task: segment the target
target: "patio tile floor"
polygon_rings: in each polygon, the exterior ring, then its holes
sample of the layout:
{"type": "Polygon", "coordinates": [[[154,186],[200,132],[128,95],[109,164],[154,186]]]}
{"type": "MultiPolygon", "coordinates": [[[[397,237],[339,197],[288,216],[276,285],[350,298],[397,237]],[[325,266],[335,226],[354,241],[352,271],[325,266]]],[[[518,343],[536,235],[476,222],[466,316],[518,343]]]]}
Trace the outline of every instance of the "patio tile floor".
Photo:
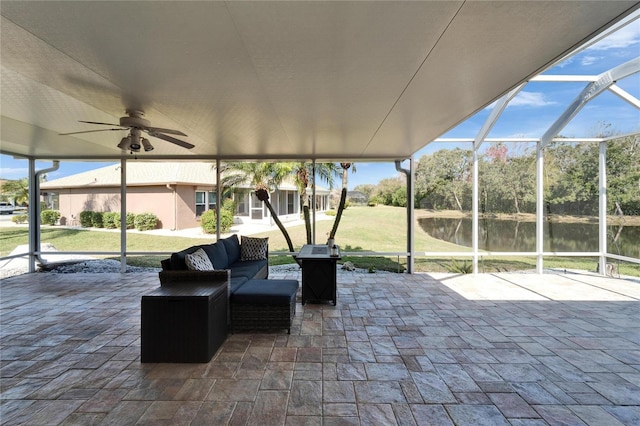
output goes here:
{"type": "MultiPolygon", "coordinates": [[[[208,364],[140,364],[140,296],[158,286],[157,274],[67,274],[35,273],[8,278],[0,281],[0,420],[2,424],[106,424],[359,425],[635,425],[640,424],[640,283],[588,275],[495,274],[459,276],[447,274],[339,274],[338,304],[299,304],[291,336],[282,331],[232,334],[208,364]]],[[[272,274],[274,278],[300,279],[300,273],[272,274]]]]}

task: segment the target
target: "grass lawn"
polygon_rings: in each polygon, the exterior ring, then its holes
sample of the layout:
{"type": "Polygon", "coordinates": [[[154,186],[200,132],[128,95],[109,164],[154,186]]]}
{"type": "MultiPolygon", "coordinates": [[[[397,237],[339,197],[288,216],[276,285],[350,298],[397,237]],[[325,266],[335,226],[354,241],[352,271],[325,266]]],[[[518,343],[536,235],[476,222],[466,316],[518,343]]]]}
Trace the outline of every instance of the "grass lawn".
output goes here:
{"type": "MultiPolygon", "coordinates": [[[[344,211],[336,236],[336,242],[344,252],[406,252],[406,210],[400,207],[380,206],[373,207],[353,206],[344,211]]],[[[108,251],[119,252],[120,242],[120,233],[44,226],[41,241],[51,243],[60,251],[108,251]]],[[[182,237],[160,236],[141,233],[127,233],[127,251],[154,252],[172,252],[197,244],[211,243],[215,237],[198,239],[182,237]]],[[[425,272],[462,272],[470,267],[471,258],[431,257],[426,254],[415,258],[415,270],[425,272]]],[[[399,272],[406,270],[406,257],[395,255],[383,256],[343,256],[342,261],[350,261],[360,268],[399,272]]],[[[535,269],[535,257],[515,257],[497,258],[489,257],[480,261],[480,271],[489,272],[527,270],[535,269]]],[[[417,252],[468,252],[470,248],[432,238],[415,225],[415,247],[417,252]]],[[[27,227],[15,227],[0,228],[0,256],[6,256],[18,245],[28,243],[27,227]]],[[[545,258],[544,268],[574,269],[594,271],[597,263],[597,258],[545,258]]],[[[272,255],[276,252],[289,252],[285,239],[279,229],[254,235],[261,237],[269,237],[269,250],[272,255]]],[[[159,267],[160,261],[168,255],[128,257],[128,264],[138,266],[159,267]]],[[[304,224],[287,228],[296,251],[307,242],[304,224]]],[[[316,222],[316,243],[323,244],[333,224],[334,217],[316,222]]],[[[619,267],[620,273],[625,275],[640,276],[640,265],[621,263],[619,267]]],[[[269,261],[272,265],[293,263],[292,256],[272,256],[269,261]]],[[[118,255],[109,257],[119,259],[118,255]]]]}

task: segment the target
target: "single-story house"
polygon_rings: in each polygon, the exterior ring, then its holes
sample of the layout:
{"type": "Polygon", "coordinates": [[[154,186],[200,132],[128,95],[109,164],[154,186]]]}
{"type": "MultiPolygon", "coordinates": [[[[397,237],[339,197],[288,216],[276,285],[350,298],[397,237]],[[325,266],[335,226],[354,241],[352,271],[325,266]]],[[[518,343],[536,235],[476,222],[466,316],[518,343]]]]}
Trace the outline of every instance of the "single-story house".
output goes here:
{"type": "Polygon", "coordinates": [[[358,191],[348,191],[347,194],[347,199],[351,202],[349,203],[358,204],[366,204],[368,201],[368,195],[362,192],[358,191]]]}
{"type": "MultiPolygon", "coordinates": [[[[199,216],[205,211],[216,207],[216,174],[214,164],[205,162],[127,162],[126,177],[127,188],[126,211],[134,213],[154,213],[159,219],[158,228],[178,230],[199,227],[199,216]]],[[[120,212],[120,164],[113,165],[41,183],[42,198],[49,208],[61,211],[61,223],[78,224],[81,211],[120,212]]],[[[239,185],[233,189],[233,198],[236,203],[236,221],[244,223],[271,224],[272,220],[269,210],[256,197],[250,185],[239,185]]],[[[270,200],[282,223],[300,218],[300,195],[293,179],[288,179],[270,194],[270,200]]],[[[316,209],[321,212],[329,208],[329,190],[316,187],[316,209]]]]}

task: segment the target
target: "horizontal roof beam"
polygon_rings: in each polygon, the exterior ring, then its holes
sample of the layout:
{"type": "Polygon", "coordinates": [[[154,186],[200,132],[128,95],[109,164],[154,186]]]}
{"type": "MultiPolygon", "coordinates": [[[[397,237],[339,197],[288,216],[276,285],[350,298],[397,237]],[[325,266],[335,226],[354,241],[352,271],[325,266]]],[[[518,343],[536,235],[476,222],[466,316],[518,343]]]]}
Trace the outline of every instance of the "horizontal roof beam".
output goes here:
{"type": "Polygon", "coordinates": [[[539,75],[530,79],[529,81],[534,82],[592,82],[598,80],[599,76],[589,75],[539,75]]]}

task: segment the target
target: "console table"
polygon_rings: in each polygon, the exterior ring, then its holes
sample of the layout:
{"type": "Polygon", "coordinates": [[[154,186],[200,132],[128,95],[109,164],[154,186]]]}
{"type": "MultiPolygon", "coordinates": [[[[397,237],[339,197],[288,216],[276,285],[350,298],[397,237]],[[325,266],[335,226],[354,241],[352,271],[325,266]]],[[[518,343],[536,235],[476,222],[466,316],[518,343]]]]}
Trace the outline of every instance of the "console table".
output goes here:
{"type": "Polygon", "coordinates": [[[304,245],[301,249],[297,257],[301,262],[302,272],[302,305],[309,301],[331,301],[335,307],[337,300],[337,284],[336,273],[337,261],[341,259],[339,249],[337,256],[330,256],[330,248],[326,245],[304,245]]]}
{"type": "Polygon", "coordinates": [[[141,301],[141,362],[173,362],[184,363],[197,362],[204,363],[209,362],[226,338],[228,330],[228,297],[226,283],[218,285],[197,286],[187,284],[175,286],[162,286],[142,296],[141,301]]]}

